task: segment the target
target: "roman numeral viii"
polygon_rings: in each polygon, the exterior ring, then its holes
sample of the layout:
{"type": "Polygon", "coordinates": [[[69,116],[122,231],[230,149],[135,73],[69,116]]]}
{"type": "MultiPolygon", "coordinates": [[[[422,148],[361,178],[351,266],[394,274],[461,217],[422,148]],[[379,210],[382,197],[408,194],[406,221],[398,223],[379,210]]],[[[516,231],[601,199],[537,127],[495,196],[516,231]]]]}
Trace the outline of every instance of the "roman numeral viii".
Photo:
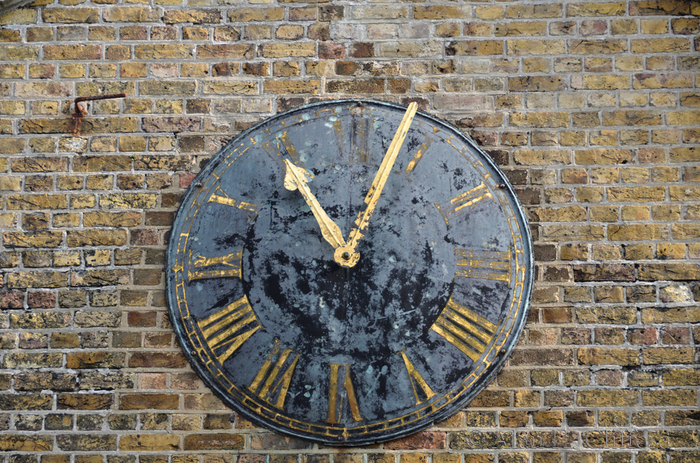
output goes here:
{"type": "Polygon", "coordinates": [[[189,281],[202,279],[221,278],[228,278],[230,277],[241,278],[241,269],[242,251],[232,253],[220,256],[210,257],[199,256],[192,260],[192,253],[190,250],[190,262],[187,275],[189,281]]]}
{"type": "Polygon", "coordinates": [[[283,348],[281,343],[276,340],[273,348],[248,389],[261,399],[282,410],[285,401],[294,370],[299,359],[299,355],[290,349],[283,348]]]}
{"type": "Polygon", "coordinates": [[[466,307],[455,302],[450,298],[446,306],[431,328],[434,331],[475,361],[483,354],[493,338],[497,328],[495,324],[473,312],[466,307]]]}
{"type": "Polygon", "coordinates": [[[451,199],[447,202],[441,205],[435,203],[438,209],[443,216],[447,224],[449,225],[449,221],[458,216],[463,214],[480,202],[486,199],[494,197],[483,182],[480,185],[451,199]]]}
{"type": "Polygon", "coordinates": [[[259,329],[260,325],[246,296],[243,297],[227,305],[222,309],[199,321],[198,325],[208,345],[221,364],[227,359],[249,338],[259,329]]]}

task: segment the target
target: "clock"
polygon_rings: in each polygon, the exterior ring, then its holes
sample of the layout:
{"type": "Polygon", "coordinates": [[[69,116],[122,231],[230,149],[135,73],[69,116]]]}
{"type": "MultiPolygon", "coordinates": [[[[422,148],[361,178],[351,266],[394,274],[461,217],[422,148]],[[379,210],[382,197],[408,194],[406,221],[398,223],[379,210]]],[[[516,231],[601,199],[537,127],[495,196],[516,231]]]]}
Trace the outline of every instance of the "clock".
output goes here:
{"type": "Polygon", "coordinates": [[[531,292],[533,259],[527,222],[512,189],[502,172],[473,141],[450,125],[423,112],[389,103],[358,100],[319,102],[276,115],[236,137],[206,164],[182,199],[169,240],[166,274],[168,304],[176,335],[194,370],[224,403],[243,416],[272,430],[330,445],[362,445],[406,436],[456,413],[495,377],[513,348],[525,322],[531,292]]]}

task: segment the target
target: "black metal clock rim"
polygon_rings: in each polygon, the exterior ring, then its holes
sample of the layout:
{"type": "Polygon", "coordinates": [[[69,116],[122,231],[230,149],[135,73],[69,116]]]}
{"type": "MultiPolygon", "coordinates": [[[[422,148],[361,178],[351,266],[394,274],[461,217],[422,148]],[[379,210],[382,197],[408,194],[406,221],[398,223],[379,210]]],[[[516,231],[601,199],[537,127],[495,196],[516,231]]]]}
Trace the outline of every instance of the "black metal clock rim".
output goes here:
{"type": "MultiPolygon", "coordinates": [[[[358,446],[385,442],[412,435],[431,426],[436,422],[442,421],[470,403],[495,377],[505,365],[510,353],[522,334],[522,329],[509,338],[508,346],[504,346],[507,354],[502,356],[483,373],[463,396],[451,406],[432,414],[427,422],[411,427],[402,426],[396,432],[379,435],[373,435],[371,439],[357,439],[342,441],[329,440],[320,435],[298,432],[290,428],[280,429],[264,421],[244,407],[229,398],[219,385],[209,380],[203,367],[199,365],[192,353],[194,349],[180,325],[172,323],[177,339],[188,361],[199,377],[225,404],[247,419],[268,429],[312,442],[321,442],[326,446],[343,447],[358,446]]],[[[534,268],[531,233],[521,205],[510,183],[500,169],[485,151],[478,146],[472,139],[446,122],[422,111],[417,111],[420,116],[456,135],[466,144],[481,154],[481,160],[489,165],[492,171],[498,174],[500,183],[508,190],[510,199],[519,207],[514,208],[518,221],[522,225],[523,243],[528,259],[527,266],[526,279],[523,283],[523,306],[519,314],[520,323],[524,324],[529,312],[533,282],[532,273],[534,268]]],[[[215,159],[221,156],[233,145],[270,122],[270,120],[289,116],[299,112],[305,112],[316,107],[332,104],[354,104],[382,106],[403,111],[406,107],[395,103],[365,99],[341,99],[320,101],[279,113],[256,124],[233,138],[213,156],[204,168],[198,173],[182,199],[171,230],[176,230],[182,208],[195,192],[196,185],[216,168],[215,159]]],[[[166,258],[166,272],[171,266],[170,258],[176,245],[171,232],[166,258]]],[[[172,286],[170,279],[166,278],[166,293],[169,312],[173,315],[173,305],[171,300],[172,286]]]]}

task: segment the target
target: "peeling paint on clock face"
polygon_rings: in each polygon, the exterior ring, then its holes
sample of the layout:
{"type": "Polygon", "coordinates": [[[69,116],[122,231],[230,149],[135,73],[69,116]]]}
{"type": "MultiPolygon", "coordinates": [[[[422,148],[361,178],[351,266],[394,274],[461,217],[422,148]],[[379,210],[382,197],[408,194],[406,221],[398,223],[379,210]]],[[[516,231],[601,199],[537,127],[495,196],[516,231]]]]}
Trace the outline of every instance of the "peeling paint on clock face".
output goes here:
{"type": "Polygon", "coordinates": [[[285,159],[309,174],[308,188],[347,240],[358,216],[366,209],[365,198],[404,114],[404,108],[392,104],[364,101],[336,101],[310,105],[275,116],[236,138],[211,160],[184,197],[175,222],[168,253],[167,288],[169,306],[178,338],[197,373],[235,411],[274,430],[328,444],[356,445],[397,438],[414,432],[455,413],[493,378],[507,358],[524,324],[531,288],[532,257],[526,220],[504,176],[475,144],[452,127],[421,112],[414,117],[365,233],[356,248],[361,257],[353,268],[342,267],[333,260],[334,249],[322,236],[319,223],[299,191],[285,189],[285,159]]]}

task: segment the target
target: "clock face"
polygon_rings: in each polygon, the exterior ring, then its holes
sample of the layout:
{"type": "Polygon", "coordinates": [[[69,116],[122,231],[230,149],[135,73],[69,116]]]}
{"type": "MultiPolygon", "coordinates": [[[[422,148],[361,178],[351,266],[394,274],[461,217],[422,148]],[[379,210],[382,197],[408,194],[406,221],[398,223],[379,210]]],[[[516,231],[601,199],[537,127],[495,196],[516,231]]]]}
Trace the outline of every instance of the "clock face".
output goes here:
{"type": "Polygon", "coordinates": [[[334,445],[357,445],[402,437],[452,415],[483,389],[503,365],[524,324],[531,290],[532,257],[529,233],[524,216],[505,177],[472,141],[450,125],[419,112],[410,124],[367,225],[355,246],[360,258],[354,266],[340,265],[334,257],[335,246],[323,235],[318,212],[289,174],[292,167],[306,180],[308,191],[348,244],[367,208],[368,194],[406,111],[398,105],[366,101],[334,101],[314,104],[278,115],[235,138],[206,165],[186,194],[176,218],[170,240],[167,268],[167,294],[173,324],[180,342],[195,371],[225,403],[249,419],[281,432],[334,445]]]}

